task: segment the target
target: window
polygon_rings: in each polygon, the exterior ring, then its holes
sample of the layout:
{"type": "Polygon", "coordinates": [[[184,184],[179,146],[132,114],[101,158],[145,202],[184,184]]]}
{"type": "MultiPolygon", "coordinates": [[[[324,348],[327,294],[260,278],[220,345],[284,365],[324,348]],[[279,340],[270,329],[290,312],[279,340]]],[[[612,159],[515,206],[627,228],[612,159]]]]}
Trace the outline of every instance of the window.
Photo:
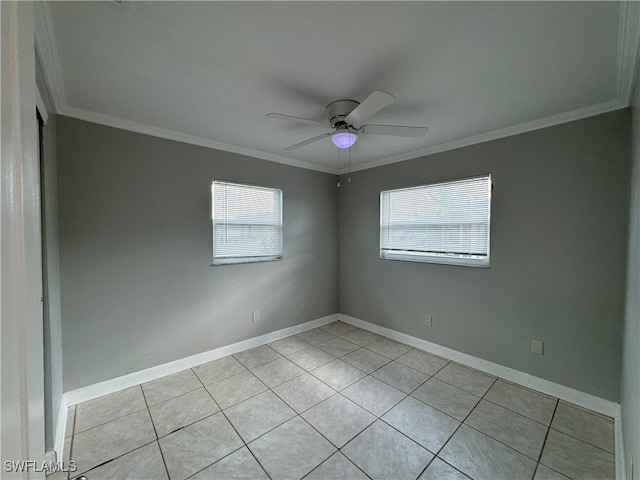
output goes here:
{"type": "Polygon", "coordinates": [[[491,175],[481,177],[380,192],[380,258],[386,259],[485,267],[489,266],[490,210],[491,197],[491,175]]]}
{"type": "Polygon", "coordinates": [[[214,180],[212,186],[213,250],[213,265],[269,261],[282,259],[282,191],[278,189],[247,185],[214,180]]]}

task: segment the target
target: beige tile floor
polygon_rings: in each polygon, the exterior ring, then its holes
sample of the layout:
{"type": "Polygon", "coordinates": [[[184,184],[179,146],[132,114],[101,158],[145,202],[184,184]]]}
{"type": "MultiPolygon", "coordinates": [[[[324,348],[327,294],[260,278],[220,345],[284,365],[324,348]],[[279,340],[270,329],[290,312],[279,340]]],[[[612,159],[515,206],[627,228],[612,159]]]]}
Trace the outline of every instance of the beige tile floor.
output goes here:
{"type": "Polygon", "coordinates": [[[614,479],[614,420],[510,383],[344,323],[334,323],[84,403],[70,407],[65,451],[79,466],[73,477],[84,475],[90,480],[107,479],[348,479],[552,479],[614,479]]]}

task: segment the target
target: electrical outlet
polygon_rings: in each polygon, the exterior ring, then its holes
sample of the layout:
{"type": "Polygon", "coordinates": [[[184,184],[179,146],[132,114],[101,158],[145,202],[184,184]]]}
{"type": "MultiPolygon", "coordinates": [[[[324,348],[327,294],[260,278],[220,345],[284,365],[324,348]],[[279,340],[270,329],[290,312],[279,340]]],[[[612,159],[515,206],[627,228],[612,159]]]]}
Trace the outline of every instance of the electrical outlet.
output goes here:
{"type": "Polygon", "coordinates": [[[260,315],[259,310],[257,310],[252,312],[252,322],[258,322],[260,318],[260,315]]]}
{"type": "Polygon", "coordinates": [[[432,325],[432,315],[425,315],[424,318],[424,325],[427,326],[431,327],[432,325]]]}
{"type": "Polygon", "coordinates": [[[543,348],[544,342],[541,340],[535,339],[531,339],[531,353],[533,353],[539,355],[543,355],[543,348]]]}

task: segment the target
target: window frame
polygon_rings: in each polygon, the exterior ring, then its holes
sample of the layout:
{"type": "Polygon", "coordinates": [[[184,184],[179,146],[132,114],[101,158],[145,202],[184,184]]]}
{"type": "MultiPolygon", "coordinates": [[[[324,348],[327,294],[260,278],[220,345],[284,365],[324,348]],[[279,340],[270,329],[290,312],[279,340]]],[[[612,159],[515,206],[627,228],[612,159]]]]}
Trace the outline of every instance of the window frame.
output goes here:
{"type": "MultiPolygon", "coordinates": [[[[283,238],[284,234],[283,225],[283,190],[279,188],[253,184],[231,181],[215,178],[211,181],[211,210],[212,232],[212,262],[211,266],[216,266],[236,264],[256,263],[278,261],[283,260],[283,238]],[[236,257],[216,257],[216,230],[215,207],[215,188],[216,183],[223,185],[231,185],[271,191],[278,194],[279,200],[279,222],[276,226],[280,228],[279,242],[278,249],[279,253],[275,255],[235,256],[236,257]]],[[[270,226],[275,226],[271,224],[264,224],[270,226]]],[[[241,222],[236,225],[242,225],[241,222]]]]}
{"type": "Polygon", "coordinates": [[[490,268],[490,248],[491,214],[493,190],[493,180],[491,174],[458,179],[400,188],[384,190],[380,192],[379,215],[379,258],[385,260],[393,260],[424,263],[443,264],[447,265],[462,266],[485,268],[490,268]],[[421,188],[425,188],[481,179],[488,179],[488,201],[489,203],[487,211],[487,245],[486,256],[477,259],[478,255],[460,253],[456,254],[452,253],[449,254],[443,253],[411,251],[391,251],[387,248],[383,248],[383,243],[384,225],[382,216],[383,212],[383,195],[392,192],[421,188]]]}

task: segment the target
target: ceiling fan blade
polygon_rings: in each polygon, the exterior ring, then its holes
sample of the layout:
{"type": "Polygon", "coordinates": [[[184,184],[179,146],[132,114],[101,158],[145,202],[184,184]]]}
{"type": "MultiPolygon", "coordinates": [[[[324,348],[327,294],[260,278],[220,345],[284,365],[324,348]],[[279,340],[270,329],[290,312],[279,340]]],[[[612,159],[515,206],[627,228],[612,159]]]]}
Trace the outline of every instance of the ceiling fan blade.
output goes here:
{"type": "Polygon", "coordinates": [[[388,135],[406,137],[420,137],[426,134],[428,128],[426,127],[405,126],[385,125],[363,125],[360,130],[364,133],[382,135],[388,135]]]}
{"type": "Polygon", "coordinates": [[[372,93],[345,118],[346,122],[351,125],[359,125],[361,124],[380,110],[394,101],[395,97],[388,93],[377,90],[372,93]]]}
{"type": "Polygon", "coordinates": [[[265,116],[267,117],[281,120],[294,121],[300,123],[331,128],[331,125],[325,122],[309,119],[282,114],[276,113],[269,113],[265,116]]]}
{"type": "Polygon", "coordinates": [[[291,151],[307,145],[314,142],[318,141],[332,134],[332,132],[322,134],[311,138],[288,147],[283,149],[283,151],[291,151]]]}

